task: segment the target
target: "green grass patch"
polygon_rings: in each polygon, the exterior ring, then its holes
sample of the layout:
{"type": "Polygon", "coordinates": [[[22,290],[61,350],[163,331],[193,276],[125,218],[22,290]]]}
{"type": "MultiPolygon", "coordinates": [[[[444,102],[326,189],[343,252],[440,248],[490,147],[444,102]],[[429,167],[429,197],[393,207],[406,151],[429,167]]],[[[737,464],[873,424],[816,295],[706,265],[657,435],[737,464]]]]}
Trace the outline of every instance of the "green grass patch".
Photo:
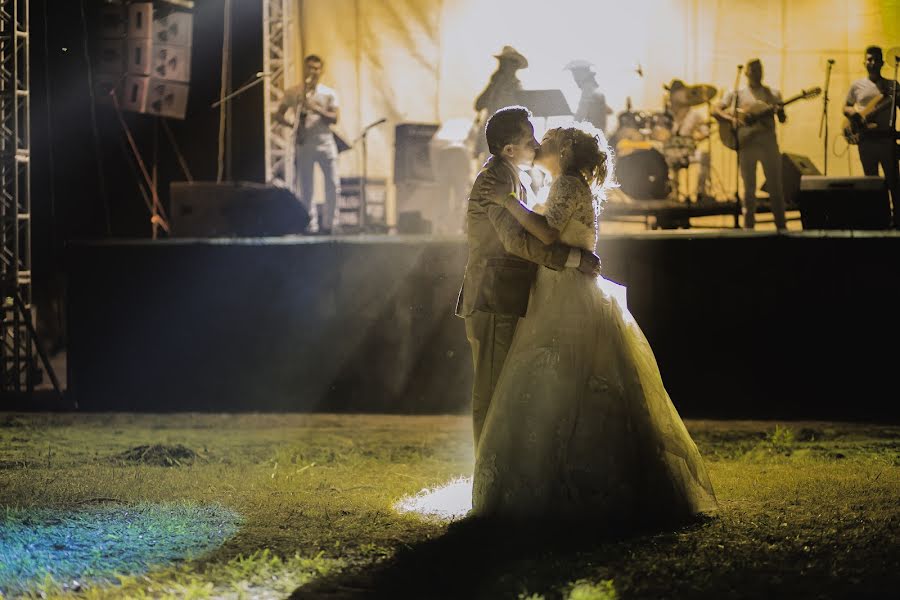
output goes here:
{"type": "Polygon", "coordinates": [[[282,598],[297,590],[297,597],[330,598],[372,594],[417,597],[599,598],[878,597],[886,586],[900,587],[900,427],[816,422],[794,423],[690,421],[686,423],[706,460],[721,506],[720,517],[675,530],[622,537],[599,531],[503,531],[396,512],[397,500],[471,473],[473,459],[468,418],[352,415],[265,415],[1,414],[0,419],[0,505],[7,508],[0,539],[16,541],[15,559],[2,559],[0,586],[46,597],[282,598]],[[97,559],[94,569],[39,569],[47,545],[27,543],[38,527],[60,527],[68,518],[73,523],[106,523],[115,537],[145,535],[151,521],[171,538],[195,536],[188,545],[169,545],[133,547],[125,565],[97,559]]]}

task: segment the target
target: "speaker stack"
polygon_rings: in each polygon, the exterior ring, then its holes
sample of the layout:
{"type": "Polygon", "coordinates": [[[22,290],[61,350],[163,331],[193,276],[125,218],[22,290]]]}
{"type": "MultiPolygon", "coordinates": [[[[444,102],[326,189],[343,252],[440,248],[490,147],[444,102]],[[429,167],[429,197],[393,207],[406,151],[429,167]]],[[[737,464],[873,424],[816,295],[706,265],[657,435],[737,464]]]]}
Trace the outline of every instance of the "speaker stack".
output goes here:
{"type": "Polygon", "coordinates": [[[394,179],[397,195],[397,229],[399,233],[431,233],[438,214],[435,199],[437,187],[430,154],[430,142],[439,128],[438,124],[406,123],[397,125],[395,129],[395,150],[394,179]]]}
{"type": "Polygon", "coordinates": [[[97,80],[97,100],[108,105],[112,103],[111,94],[115,94],[119,105],[123,110],[172,118],[183,119],[186,112],[189,87],[192,38],[192,14],[167,3],[136,2],[128,4],[105,4],[101,10],[100,19],[101,38],[96,58],[98,75],[97,80]]]}

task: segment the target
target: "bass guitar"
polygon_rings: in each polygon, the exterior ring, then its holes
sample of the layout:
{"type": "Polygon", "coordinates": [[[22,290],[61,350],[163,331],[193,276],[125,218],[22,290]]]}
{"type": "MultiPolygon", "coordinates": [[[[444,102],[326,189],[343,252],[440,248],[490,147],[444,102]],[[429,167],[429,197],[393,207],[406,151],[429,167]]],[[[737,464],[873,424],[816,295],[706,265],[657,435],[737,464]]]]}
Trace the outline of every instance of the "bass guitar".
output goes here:
{"type": "Polygon", "coordinates": [[[873,98],[864,106],[858,109],[856,113],[850,118],[845,118],[843,125],[843,134],[849,145],[857,145],[867,132],[871,131],[877,128],[877,124],[868,120],[872,116],[890,106],[891,102],[891,97],[880,94],[873,98]]]}
{"type": "Polygon", "coordinates": [[[772,105],[760,102],[748,109],[738,109],[738,124],[735,128],[733,116],[713,115],[719,121],[719,137],[724,146],[732,150],[736,150],[739,144],[742,147],[756,135],[763,130],[761,120],[773,115],[783,108],[797,101],[809,99],[819,96],[822,91],[820,87],[814,87],[803,91],[780,104],[772,105]]]}

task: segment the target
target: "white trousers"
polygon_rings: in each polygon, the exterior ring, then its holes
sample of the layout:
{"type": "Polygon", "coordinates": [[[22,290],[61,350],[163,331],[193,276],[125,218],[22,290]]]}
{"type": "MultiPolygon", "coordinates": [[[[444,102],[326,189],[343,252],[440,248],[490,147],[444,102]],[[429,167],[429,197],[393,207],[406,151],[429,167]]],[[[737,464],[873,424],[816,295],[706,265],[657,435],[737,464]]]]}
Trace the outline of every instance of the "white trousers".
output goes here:
{"type": "Polygon", "coordinates": [[[300,197],[309,212],[313,223],[316,223],[316,207],[314,203],[314,165],[318,164],[323,173],[325,190],[325,202],[318,217],[318,224],[321,229],[331,232],[337,205],[337,198],[340,193],[340,181],[337,166],[337,147],[332,136],[325,140],[310,139],[295,147],[295,154],[296,176],[300,197]]]}
{"type": "Polygon", "coordinates": [[[744,187],[744,227],[752,230],[755,226],[755,216],[757,204],[756,188],[757,163],[761,163],[766,180],[771,204],[771,208],[777,230],[786,229],[785,208],[782,187],[782,159],[776,136],[772,134],[759,134],[740,148],[740,169],[744,187]]]}

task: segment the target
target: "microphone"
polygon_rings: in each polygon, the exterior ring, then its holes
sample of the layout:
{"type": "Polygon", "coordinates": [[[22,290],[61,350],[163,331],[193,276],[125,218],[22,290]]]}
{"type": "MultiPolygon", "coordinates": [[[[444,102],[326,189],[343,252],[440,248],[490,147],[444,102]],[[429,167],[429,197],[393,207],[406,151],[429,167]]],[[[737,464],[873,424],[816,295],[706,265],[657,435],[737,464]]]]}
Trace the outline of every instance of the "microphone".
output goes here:
{"type": "Polygon", "coordinates": [[[272,73],[271,72],[267,72],[259,71],[260,72],[256,72],[255,77],[257,78],[268,77],[272,75],[272,73]]]}
{"type": "Polygon", "coordinates": [[[835,62],[835,60],[833,59],[828,59],[827,61],[829,65],[833,65],[835,62]]]}
{"type": "Polygon", "coordinates": [[[639,77],[643,77],[643,72],[642,67],[640,63],[639,62],[635,70],[636,74],[638,74],[639,77]]]}

